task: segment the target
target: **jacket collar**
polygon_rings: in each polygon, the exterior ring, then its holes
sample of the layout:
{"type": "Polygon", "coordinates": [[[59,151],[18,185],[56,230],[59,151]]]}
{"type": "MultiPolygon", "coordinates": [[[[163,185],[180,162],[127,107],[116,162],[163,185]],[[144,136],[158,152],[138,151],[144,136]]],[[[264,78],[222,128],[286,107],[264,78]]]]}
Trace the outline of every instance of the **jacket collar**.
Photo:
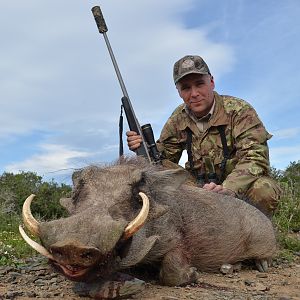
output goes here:
{"type": "Polygon", "coordinates": [[[212,116],[209,121],[209,127],[211,126],[228,125],[230,122],[230,117],[226,111],[224,105],[224,101],[222,96],[221,96],[216,92],[214,92],[214,96],[215,100],[216,103],[214,112],[213,112],[212,116]]]}
{"type": "MultiPolygon", "coordinates": [[[[208,127],[223,125],[226,125],[230,123],[230,117],[225,110],[224,105],[223,97],[218,94],[218,93],[214,91],[215,107],[211,117],[210,118],[208,122],[208,127]]],[[[194,133],[198,132],[198,128],[195,122],[190,116],[186,110],[184,104],[182,107],[183,117],[183,119],[178,126],[179,126],[179,130],[185,130],[188,126],[194,133]]]]}

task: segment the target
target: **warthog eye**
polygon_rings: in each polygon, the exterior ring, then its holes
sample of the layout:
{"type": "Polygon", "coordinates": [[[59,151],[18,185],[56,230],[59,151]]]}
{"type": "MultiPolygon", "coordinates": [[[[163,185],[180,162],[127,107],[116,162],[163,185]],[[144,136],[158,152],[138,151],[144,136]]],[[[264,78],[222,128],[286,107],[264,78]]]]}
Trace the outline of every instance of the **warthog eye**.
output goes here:
{"type": "Polygon", "coordinates": [[[90,251],[87,251],[81,254],[80,255],[81,258],[86,259],[90,259],[94,256],[93,255],[90,251]]]}
{"type": "Polygon", "coordinates": [[[59,250],[56,249],[52,249],[51,253],[57,257],[63,257],[63,253],[59,250]]]}

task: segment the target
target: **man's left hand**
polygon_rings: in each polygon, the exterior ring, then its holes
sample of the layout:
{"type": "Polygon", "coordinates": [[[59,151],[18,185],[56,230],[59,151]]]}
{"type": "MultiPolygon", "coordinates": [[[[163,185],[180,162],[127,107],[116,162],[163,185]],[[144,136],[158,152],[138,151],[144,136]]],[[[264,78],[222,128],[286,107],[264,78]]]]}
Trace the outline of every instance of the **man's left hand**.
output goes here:
{"type": "Polygon", "coordinates": [[[212,183],[205,184],[203,187],[203,189],[214,192],[218,193],[235,197],[236,195],[234,191],[225,188],[221,185],[217,185],[216,183],[210,182],[212,183]]]}

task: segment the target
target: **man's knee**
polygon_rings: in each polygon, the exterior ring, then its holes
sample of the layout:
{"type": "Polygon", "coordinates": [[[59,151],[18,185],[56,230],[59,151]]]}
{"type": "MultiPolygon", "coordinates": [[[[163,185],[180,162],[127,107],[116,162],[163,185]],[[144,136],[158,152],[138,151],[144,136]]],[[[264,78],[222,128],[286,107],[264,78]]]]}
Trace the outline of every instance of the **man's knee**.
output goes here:
{"type": "Polygon", "coordinates": [[[279,199],[281,194],[281,190],[277,183],[272,178],[268,177],[260,177],[255,181],[246,194],[247,198],[249,198],[250,202],[268,216],[272,216],[277,207],[279,199]]]}

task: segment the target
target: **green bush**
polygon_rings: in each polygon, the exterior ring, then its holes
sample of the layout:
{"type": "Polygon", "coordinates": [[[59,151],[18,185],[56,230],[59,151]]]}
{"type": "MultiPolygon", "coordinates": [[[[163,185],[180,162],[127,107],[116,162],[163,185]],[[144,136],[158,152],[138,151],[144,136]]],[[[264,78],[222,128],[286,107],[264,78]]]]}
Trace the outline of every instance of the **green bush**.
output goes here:
{"type": "Polygon", "coordinates": [[[71,187],[64,184],[59,184],[53,181],[49,182],[44,182],[41,177],[31,172],[23,172],[19,174],[3,173],[0,177],[0,265],[14,265],[22,262],[24,258],[36,255],[36,252],[25,243],[20,234],[18,228],[22,221],[21,216],[22,206],[26,198],[31,194],[35,194],[36,198],[32,204],[32,212],[37,219],[49,220],[58,218],[66,215],[66,211],[59,203],[60,198],[71,196],[71,187]]]}
{"type": "Polygon", "coordinates": [[[19,174],[5,173],[0,177],[0,205],[3,211],[9,214],[13,213],[20,214],[22,210],[22,206],[25,200],[29,195],[34,194],[36,195],[36,199],[32,202],[32,212],[41,218],[46,220],[58,218],[66,215],[64,208],[59,203],[59,198],[68,197],[71,195],[71,187],[64,184],[59,184],[53,181],[49,182],[43,182],[42,177],[39,176],[32,172],[23,172],[19,174]]]}
{"type": "Polygon", "coordinates": [[[274,216],[274,220],[277,226],[284,232],[289,232],[293,231],[295,232],[300,231],[300,196],[294,193],[296,187],[290,186],[285,186],[281,184],[283,191],[282,196],[278,205],[278,208],[274,216]]]}
{"type": "Polygon", "coordinates": [[[281,187],[283,192],[279,203],[278,208],[273,218],[274,223],[278,229],[279,233],[278,239],[282,249],[288,250],[292,252],[300,252],[300,241],[296,234],[292,234],[300,231],[300,161],[296,162],[291,162],[285,171],[277,171],[273,169],[272,173],[278,182],[281,187]]]}

